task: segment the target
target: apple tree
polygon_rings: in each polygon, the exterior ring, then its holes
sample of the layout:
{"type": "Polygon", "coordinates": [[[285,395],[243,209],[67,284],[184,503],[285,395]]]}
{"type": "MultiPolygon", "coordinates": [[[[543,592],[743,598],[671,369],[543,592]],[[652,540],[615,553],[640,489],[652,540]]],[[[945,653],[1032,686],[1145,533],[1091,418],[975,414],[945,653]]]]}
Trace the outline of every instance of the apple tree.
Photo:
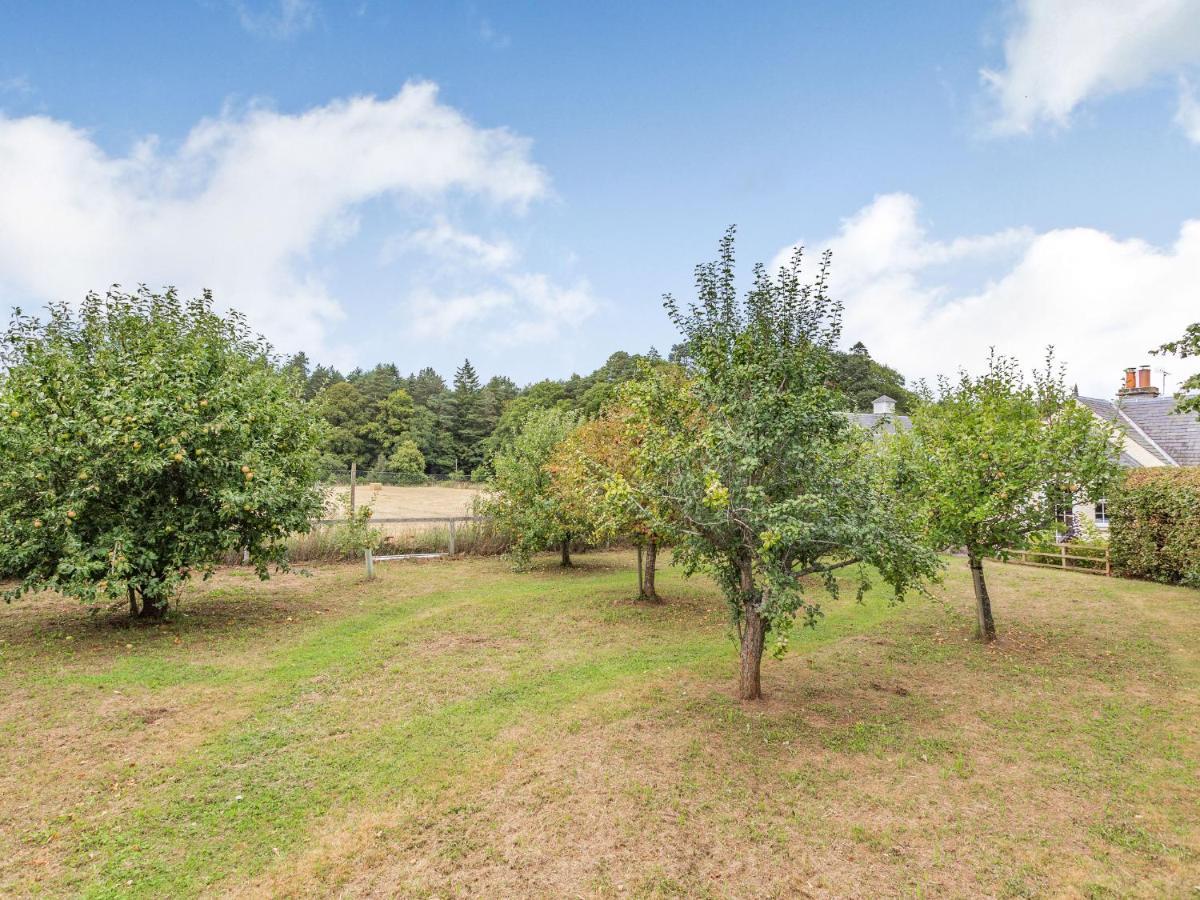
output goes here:
{"type": "Polygon", "coordinates": [[[209,295],[182,302],[172,288],[159,295],[142,288],[133,293],[89,294],[80,306],[53,304],[45,321],[16,311],[3,337],[0,402],[0,571],[17,581],[5,598],[51,589],[92,604],[127,600],[131,614],[159,618],[190,573],[208,574],[221,555],[244,549],[263,579],[271,564],[286,565],[285,539],[319,515],[323,499],[316,485],[316,453],[324,427],[306,406],[290,375],[281,372],[264,341],[252,334],[239,314],[218,315],[209,295]]]}
{"type": "Polygon", "coordinates": [[[642,472],[638,467],[635,449],[638,442],[636,429],[627,427],[632,411],[618,401],[609,405],[595,418],[581,423],[558,446],[549,465],[556,491],[562,502],[577,510],[576,518],[592,522],[593,536],[599,540],[615,537],[632,539],[638,547],[638,569],[639,599],[651,602],[661,601],[656,589],[657,553],[666,535],[662,518],[643,513],[640,503],[631,502],[626,493],[610,489],[616,479],[622,484],[640,483],[642,472]]]}
{"type": "Polygon", "coordinates": [[[559,490],[552,473],[551,464],[557,449],[580,422],[576,413],[557,408],[531,410],[510,445],[496,453],[493,459],[494,476],[484,497],[477,502],[476,513],[491,520],[494,528],[509,540],[509,557],[518,569],[527,567],[532,554],[553,546],[560,550],[561,566],[572,566],[570,553],[572,542],[588,534],[592,528],[585,509],[559,490]]]}
{"type": "Polygon", "coordinates": [[[740,698],[761,698],[760,670],[764,646],[782,654],[797,613],[812,625],[820,615],[820,596],[803,576],[818,575],[827,593],[839,590],[833,570],[850,566],[857,589],[864,592],[876,571],[899,594],[937,571],[937,556],[923,544],[917,520],[892,489],[891,473],[868,432],[853,425],[845,414],[846,398],[832,388],[833,351],[840,335],[840,306],[827,294],[828,257],[811,283],[802,282],[799,252],[774,277],[759,265],[744,297],[736,289],[733,229],[721,241],[719,259],[696,269],[697,301],[684,309],[668,296],[665,309],[684,337],[685,375],[667,370],[630,384],[624,396],[638,479],[613,478],[609,489],[663,524],[675,543],[675,556],[688,570],[712,573],[727,598],[740,641],[740,698]]]}
{"type": "Polygon", "coordinates": [[[1027,382],[1016,360],[992,354],[987,372],[977,378],[962,372],[956,381],[940,380],[937,398],[927,395],[912,413],[913,430],[894,441],[915,494],[922,499],[931,543],[939,549],[966,550],[977,607],[978,637],[988,643],[997,637],[982,561],[988,557],[1002,557],[1007,549],[1020,547],[1033,535],[1055,527],[1057,504],[1093,501],[1105,496],[1119,472],[1115,447],[1116,430],[1070,396],[1052,358],[1027,382]]]}

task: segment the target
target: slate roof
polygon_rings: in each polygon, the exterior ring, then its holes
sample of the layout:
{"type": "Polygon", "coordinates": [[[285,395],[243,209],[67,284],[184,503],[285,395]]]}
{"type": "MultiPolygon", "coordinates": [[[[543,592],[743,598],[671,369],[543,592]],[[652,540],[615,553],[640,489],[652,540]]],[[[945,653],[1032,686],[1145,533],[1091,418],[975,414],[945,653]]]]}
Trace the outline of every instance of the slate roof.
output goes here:
{"type": "MultiPolygon", "coordinates": [[[[1164,465],[1200,466],[1200,418],[1194,413],[1175,415],[1176,400],[1172,397],[1160,398],[1131,398],[1115,402],[1105,399],[1081,397],[1076,398],[1095,414],[1122,427],[1128,440],[1136,443],[1164,465]]],[[[887,433],[911,430],[911,421],[908,416],[894,414],[848,413],[850,420],[861,427],[887,433]]],[[[1123,450],[1119,457],[1120,465],[1130,468],[1142,467],[1142,463],[1123,450]]]]}
{"type": "Polygon", "coordinates": [[[880,432],[893,433],[900,431],[907,431],[911,429],[911,421],[908,416],[893,414],[855,413],[848,413],[850,420],[859,426],[869,429],[879,428],[880,432]]]}
{"type": "MultiPolygon", "coordinates": [[[[1097,415],[1124,428],[1127,438],[1136,443],[1165,465],[1192,466],[1200,465],[1200,420],[1195,413],[1175,414],[1176,401],[1173,397],[1155,398],[1130,398],[1116,402],[1097,398],[1077,397],[1078,401],[1084,404],[1097,415]]],[[[1121,453],[1121,464],[1131,467],[1139,467],[1139,463],[1127,454],[1121,453]]]]}

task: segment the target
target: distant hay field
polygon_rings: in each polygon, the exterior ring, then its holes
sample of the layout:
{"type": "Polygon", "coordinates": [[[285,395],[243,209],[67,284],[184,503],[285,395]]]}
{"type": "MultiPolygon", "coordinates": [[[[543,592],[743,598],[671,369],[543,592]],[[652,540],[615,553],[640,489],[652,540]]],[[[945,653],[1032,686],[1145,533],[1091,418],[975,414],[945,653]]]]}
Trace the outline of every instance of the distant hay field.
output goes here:
{"type": "MultiPolygon", "coordinates": [[[[477,487],[428,485],[408,486],[385,485],[380,487],[368,482],[359,482],[356,491],[356,501],[358,505],[371,505],[374,518],[425,518],[470,516],[475,498],[482,492],[477,487]]],[[[349,488],[344,485],[331,487],[329,494],[329,516],[342,519],[346,515],[339,498],[348,493],[349,488]]]]}

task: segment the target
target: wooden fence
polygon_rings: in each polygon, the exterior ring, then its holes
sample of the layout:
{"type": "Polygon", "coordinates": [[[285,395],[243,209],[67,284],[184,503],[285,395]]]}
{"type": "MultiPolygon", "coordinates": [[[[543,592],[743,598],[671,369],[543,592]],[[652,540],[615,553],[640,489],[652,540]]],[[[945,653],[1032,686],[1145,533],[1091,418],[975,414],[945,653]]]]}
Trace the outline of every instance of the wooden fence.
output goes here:
{"type": "Polygon", "coordinates": [[[1003,552],[1007,557],[1004,561],[1015,564],[1082,572],[1107,576],[1112,576],[1111,554],[1108,547],[1082,547],[1063,544],[1052,550],[1038,550],[1007,548],[1003,552]]]}

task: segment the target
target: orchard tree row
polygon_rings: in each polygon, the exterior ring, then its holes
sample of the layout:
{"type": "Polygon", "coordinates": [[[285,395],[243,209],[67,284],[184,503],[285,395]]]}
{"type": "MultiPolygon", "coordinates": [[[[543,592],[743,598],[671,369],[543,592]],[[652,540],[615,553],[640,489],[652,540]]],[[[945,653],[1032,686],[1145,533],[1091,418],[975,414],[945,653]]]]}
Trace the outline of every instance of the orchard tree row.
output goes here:
{"type": "Polygon", "coordinates": [[[749,291],[740,296],[735,284],[734,233],[722,240],[718,260],[696,268],[697,300],[685,307],[667,296],[664,306],[684,339],[675,362],[645,361],[594,418],[564,411],[530,412],[513,442],[495,455],[493,491],[481,507],[509,537],[517,566],[527,565],[532,553],[555,546],[568,566],[572,544],[622,537],[648,549],[649,571],[639,579],[644,599],[657,599],[652,569],[658,546],[667,544],[686,573],[705,572],[722,587],[740,642],[739,694],[744,700],[761,697],[760,666],[765,649],[782,655],[795,622],[816,625],[823,602],[847,591],[861,598],[875,580],[890,586],[896,601],[938,579],[946,551],[964,552],[971,572],[981,640],[997,637],[982,563],[1055,526],[1055,503],[1065,491],[1081,501],[1105,496],[1118,472],[1113,428],[1073,400],[1051,355],[1028,382],[1015,361],[993,354],[983,376],[940,381],[935,392],[922,385],[912,403],[912,429],[892,434],[860,427],[845,413],[850,405],[836,381],[842,307],[828,296],[829,255],[822,258],[812,282],[802,280],[800,251],[778,274],[756,266],[749,291]]]}
{"type": "MultiPolygon", "coordinates": [[[[300,359],[283,365],[237,314],[219,315],[208,295],[185,303],[171,291],[91,295],[79,306],[55,305],[45,320],[15,313],[0,343],[0,573],[11,579],[7,599],[48,588],[98,607],[127,602],[131,614],[160,616],[185,580],[233,552],[246,552],[261,576],[286,563],[286,539],[308,528],[322,507],[321,456],[343,439],[352,454],[413,452],[420,417],[443,397],[448,435],[470,436],[492,483],[485,510],[510,538],[518,565],[551,547],[568,566],[573,546],[614,538],[630,540],[644,550],[643,597],[658,599],[653,574],[658,549],[666,545],[686,573],[707,572],[723,590],[740,640],[740,696],[758,698],[763,651],[784,653],[794,623],[817,624],[823,603],[846,592],[861,596],[875,580],[889,585],[897,600],[937,579],[946,552],[964,552],[973,577],[981,639],[996,638],[983,563],[1054,524],[1054,501],[1066,491],[1082,501],[1106,495],[1116,472],[1113,429],[1072,400],[1052,359],[1028,382],[1016,362],[994,355],[982,377],[961,376],[910,397],[913,429],[891,437],[857,427],[846,413],[855,406],[840,378],[841,307],[828,293],[829,255],[810,282],[803,280],[800,252],[776,274],[756,266],[747,293],[737,291],[732,230],[715,261],[696,269],[697,298],[685,307],[668,296],[664,306],[683,338],[668,357],[613,357],[601,376],[503,391],[495,380],[485,387],[465,364],[451,389],[428,371],[406,380],[385,367],[313,388],[300,359]],[[372,399],[370,421],[334,416],[330,393],[343,384],[372,399]],[[488,388],[511,395],[489,408],[495,423],[477,413],[488,388]]],[[[1192,355],[1195,343],[1166,349],[1192,355]]]]}

